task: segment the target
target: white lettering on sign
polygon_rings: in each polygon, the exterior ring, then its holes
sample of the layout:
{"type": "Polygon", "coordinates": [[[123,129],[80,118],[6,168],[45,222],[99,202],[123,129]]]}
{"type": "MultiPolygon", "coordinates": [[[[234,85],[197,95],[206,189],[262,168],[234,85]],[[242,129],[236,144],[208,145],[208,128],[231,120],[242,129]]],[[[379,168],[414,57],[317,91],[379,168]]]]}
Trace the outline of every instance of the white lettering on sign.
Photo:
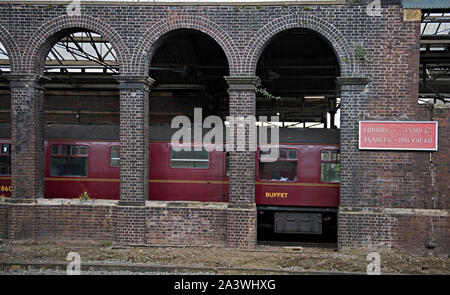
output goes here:
{"type": "Polygon", "coordinates": [[[438,147],[438,121],[360,121],[359,136],[359,149],[367,149],[402,150],[412,150],[433,151],[437,151],[438,147]]]}

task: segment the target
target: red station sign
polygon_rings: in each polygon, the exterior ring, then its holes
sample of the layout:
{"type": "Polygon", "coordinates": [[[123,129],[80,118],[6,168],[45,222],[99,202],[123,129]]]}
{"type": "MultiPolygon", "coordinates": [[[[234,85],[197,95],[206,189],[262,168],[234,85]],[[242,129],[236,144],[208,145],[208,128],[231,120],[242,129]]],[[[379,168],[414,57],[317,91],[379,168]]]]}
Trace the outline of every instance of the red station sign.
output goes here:
{"type": "Polygon", "coordinates": [[[429,151],[438,151],[438,122],[434,121],[359,121],[359,149],[364,150],[406,150],[429,151]]]}

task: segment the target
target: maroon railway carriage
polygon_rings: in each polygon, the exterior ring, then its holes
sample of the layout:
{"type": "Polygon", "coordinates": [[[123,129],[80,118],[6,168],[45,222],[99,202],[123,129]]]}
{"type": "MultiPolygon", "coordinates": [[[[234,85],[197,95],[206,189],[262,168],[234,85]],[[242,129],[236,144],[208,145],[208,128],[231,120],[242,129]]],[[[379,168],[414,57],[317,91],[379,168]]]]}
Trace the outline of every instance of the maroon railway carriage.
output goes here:
{"type": "MultiPolygon", "coordinates": [[[[287,129],[281,128],[279,158],[273,162],[260,161],[261,150],[256,153],[255,201],[262,219],[259,223],[279,233],[304,233],[317,234],[322,232],[322,221],[323,213],[335,213],[339,202],[339,131],[323,129],[287,129]]],[[[119,168],[120,164],[119,143],[119,127],[111,125],[81,125],[56,124],[45,126],[45,198],[79,198],[82,193],[86,191],[91,199],[119,199],[119,168]]],[[[149,200],[220,202],[228,202],[228,153],[220,151],[174,151],[171,146],[171,135],[177,130],[167,127],[150,127],[150,138],[149,200]]],[[[9,197],[11,193],[10,124],[0,124],[0,144],[2,148],[0,156],[0,196],[9,197]]]]}

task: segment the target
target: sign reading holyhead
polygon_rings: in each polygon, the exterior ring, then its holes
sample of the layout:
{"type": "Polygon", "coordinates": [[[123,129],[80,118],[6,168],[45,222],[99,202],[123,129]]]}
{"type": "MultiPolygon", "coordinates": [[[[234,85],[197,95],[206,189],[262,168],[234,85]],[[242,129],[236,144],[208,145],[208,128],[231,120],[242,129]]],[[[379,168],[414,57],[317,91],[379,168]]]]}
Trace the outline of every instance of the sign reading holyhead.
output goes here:
{"type": "Polygon", "coordinates": [[[398,150],[421,151],[438,151],[438,121],[359,121],[359,149],[364,150],[398,150]]]}

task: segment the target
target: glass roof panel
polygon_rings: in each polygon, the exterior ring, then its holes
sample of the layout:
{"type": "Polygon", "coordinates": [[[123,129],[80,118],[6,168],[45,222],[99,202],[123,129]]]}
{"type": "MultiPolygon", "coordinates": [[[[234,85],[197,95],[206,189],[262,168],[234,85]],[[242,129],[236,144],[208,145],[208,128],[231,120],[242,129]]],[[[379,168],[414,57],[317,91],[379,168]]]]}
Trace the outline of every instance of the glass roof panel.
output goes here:
{"type": "Polygon", "coordinates": [[[111,44],[102,38],[101,35],[91,32],[77,32],[64,37],[55,44],[48,54],[47,59],[46,70],[50,72],[57,70],[70,68],[73,73],[73,69],[79,69],[90,70],[97,69],[100,71],[105,70],[109,73],[118,73],[118,68],[116,54],[111,44]]]}
{"type": "Polygon", "coordinates": [[[2,44],[0,42],[0,60],[8,60],[8,56],[6,50],[2,44]]]}

